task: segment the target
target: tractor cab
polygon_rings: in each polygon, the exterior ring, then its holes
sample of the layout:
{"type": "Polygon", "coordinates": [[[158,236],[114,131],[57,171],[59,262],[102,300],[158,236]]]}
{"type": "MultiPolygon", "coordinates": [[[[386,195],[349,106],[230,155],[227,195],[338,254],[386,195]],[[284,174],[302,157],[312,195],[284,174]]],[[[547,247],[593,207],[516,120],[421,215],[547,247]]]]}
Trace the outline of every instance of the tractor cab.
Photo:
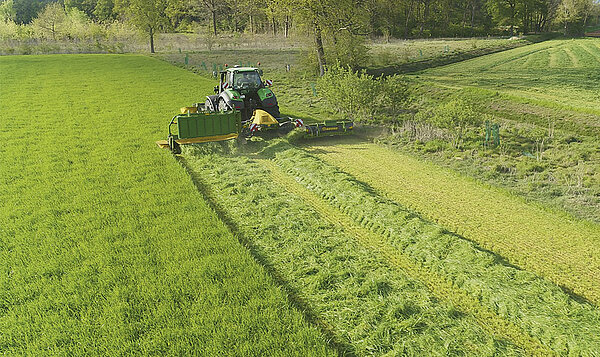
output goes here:
{"type": "Polygon", "coordinates": [[[268,86],[270,86],[271,81],[262,82],[261,76],[262,70],[254,67],[233,67],[220,72],[219,84],[215,88],[215,95],[208,98],[207,107],[212,108],[216,111],[236,110],[242,112],[242,121],[245,122],[251,119],[255,110],[260,109],[266,111],[275,119],[281,116],[279,110],[277,100],[274,94],[268,86]]]}

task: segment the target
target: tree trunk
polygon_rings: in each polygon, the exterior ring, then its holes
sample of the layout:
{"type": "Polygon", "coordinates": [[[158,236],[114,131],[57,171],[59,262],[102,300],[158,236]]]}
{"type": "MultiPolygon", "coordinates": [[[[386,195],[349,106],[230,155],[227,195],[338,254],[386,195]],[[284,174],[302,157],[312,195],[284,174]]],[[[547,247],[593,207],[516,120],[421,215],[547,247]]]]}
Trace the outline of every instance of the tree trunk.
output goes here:
{"type": "Polygon", "coordinates": [[[317,53],[317,57],[319,66],[319,72],[320,76],[324,76],[325,72],[326,63],[324,49],[322,39],[322,35],[320,26],[315,22],[314,26],[315,36],[315,40],[317,53]]]}
{"type": "Polygon", "coordinates": [[[276,28],[276,21],[274,15],[272,18],[272,30],[274,37],[277,33],[276,28]]]}
{"type": "Polygon", "coordinates": [[[251,13],[249,16],[250,30],[251,34],[254,34],[255,33],[254,28],[253,17],[251,13]]]}
{"type": "Polygon", "coordinates": [[[149,28],[150,42],[150,49],[151,53],[155,53],[154,42],[154,31],[152,27],[149,28]]]}
{"type": "Polygon", "coordinates": [[[404,30],[404,38],[407,39],[408,39],[409,24],[410,18],[412,11],[413,4],[414,0],[411,0],[409,3],[407,10],[405,12],[406,16],[404,30]]]}
{"type": "Polygon", "coordinates": [[[289,19],[289,15],[286,15],[285,22],[284,33],[284,37],[287,38],[288,38],[289,32],[290,23],[289,19]]]}
{"type": "Polygon", "coordinates": [[[213,32],[215,36],[217,36],[217,32],[216,17],[216,10],[213,10],[212,12],[213,28],[213,32]]]}
{"type": "Polygon", "coordinates": [[[473,36],[475,20],[476,7],[476,3],[473,1],[471,4],[471,36],[473,36]]]}

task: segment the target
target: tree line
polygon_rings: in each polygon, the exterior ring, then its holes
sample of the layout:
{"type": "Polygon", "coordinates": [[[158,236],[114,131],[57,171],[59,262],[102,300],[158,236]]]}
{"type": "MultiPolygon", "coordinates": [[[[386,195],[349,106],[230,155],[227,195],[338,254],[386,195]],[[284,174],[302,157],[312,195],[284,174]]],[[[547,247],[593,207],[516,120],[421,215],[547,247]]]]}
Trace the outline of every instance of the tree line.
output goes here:
{"type": "MultiPolygon", "coordinates": [[[[40,17],[58,17],[75,12],[92,22],[101,23],[120,21],[132,24],[147,34],[152,52],[156,32],[191,32],[201,28],[208,34],[215,36],[221,32],[270,33],[287,37],[293,31],[311,37],[315,48],[314,57],[322,72],[327,60],[325,49],[336,58],[349,58],[349,62],[357,62],[364,53],[359,44],[366,38],[375,36],[401,38],[462,37],[496,35],[515,35],[525,33],[561,30],[570,35],[582,34],[588,24],[598,22],[599,6],[596,0],[404,0],[396,1],[378,0],[151,0],[0,0],[0,20],[23,24],[39,21],[40,17]]],[[[50,28],[53,21],[44,21],[50,28]]]]}

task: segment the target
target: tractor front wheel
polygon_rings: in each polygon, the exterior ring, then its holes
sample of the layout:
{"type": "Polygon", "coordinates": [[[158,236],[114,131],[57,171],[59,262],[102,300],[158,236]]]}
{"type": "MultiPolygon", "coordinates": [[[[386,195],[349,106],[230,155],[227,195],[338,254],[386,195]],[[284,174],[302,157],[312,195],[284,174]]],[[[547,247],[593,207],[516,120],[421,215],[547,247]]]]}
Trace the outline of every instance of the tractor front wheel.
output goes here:
{"type": "Polygon", "coordinates": [[[223,98],[220,98],[218,104],[218,110],[221,111],[227,111],[232,109],[227,105],[227,104],[223,98]]]}

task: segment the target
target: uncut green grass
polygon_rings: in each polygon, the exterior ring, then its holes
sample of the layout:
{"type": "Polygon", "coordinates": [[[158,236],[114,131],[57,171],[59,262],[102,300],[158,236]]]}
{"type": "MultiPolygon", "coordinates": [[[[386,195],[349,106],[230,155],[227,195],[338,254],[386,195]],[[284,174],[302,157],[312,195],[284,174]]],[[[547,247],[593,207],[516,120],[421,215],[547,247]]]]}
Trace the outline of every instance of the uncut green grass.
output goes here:
{"type": "Polygon", "coordinates": [[[17,355],[273,355],[335,355],[320,330],[307,322],[301,311],[291,306],[285,290],[281,289],[216,216],[199,193],[187,174],[166,150],[157,149],[153,141],[164,138],[168,119],[179,107],[202,98],[212,85],[185,71],[156,60],[140,56],[75,55],[71,56],[0,57],[0,256],[0,354],[17,355]]]}
{"type": "Polygon", "coordinates": [[[401,270],[391,267],[380,254],[357,243],[357,239],[338,226],[331,223],[300,197],[287,192],[284,185],[271,179],[269,171],[254,160],[243,156],[229,155],[217,146],[204,145],[197,147],[187,147],[184,152],[186,163],[207,193],[240,234],[247,239],[267,265],[271,266],[300,299],[312,310],[317,319],[331,331],[336,341],[351,355],[407,355],[411,356],[432,355],[488,356],[499,355],[521,355],[524,351],[509,342],[492,336],[479,325],[475,317],[436,297],[424,283],[409,276],[401,270]]]}
{"type": "MultiPolygon", "coordinates": [[[[565,355],[583,356],[596,355],[600,349],[600,309],[592,304],[578,301],[550,282],[529,271],[520,270],[504,262],[502,258],[470,241],[441,229],[439,225],[425,221],[403,206],[375,193],[373,189],[348,174],[302,150],[281,144],[273,153],[275,162],[308,189],[316,193],[353,218],[356,222],[387,239],[397,249],[429,269],[445,277],[499,315],[518,326],[558,354],[565,355]]],[[[395,163],[390,162],[381,152],[364,145],[350,147],[363,155],[362,161],[353,156],[347,145],[340,150],[342,157],[337,163],[352,162],[368,171],[374,167],[364,160],[373,162],[391,172],[395,172],[399,163],[409,166],[415,180],[420,180],[427,185],[429,180],[434,180],[441,185],[446,180],[430,167],[426,170],[407,158],[398,158],[395,163]]],[[[422,211],[437,218],[434,212],[449,214],[441,201],[420,187],[410,203],[421,202],[420,209],[427,205],[432,209],[422,211]]],[[[497,229],[493,222],[477,223],[484,215],[478,215],[474,209],[463,221],[448,214],[466,232],[472,233],[475,226],[493,234],[497,229]]],[[[539,265],[538,251],[547,252],[546,247],[529,244],[516,249],[534,263],[532,270],[545,272],[544,267],[539,265]]],[[[369,171],[381,178],[381,182],[371,180],[362,173],[356,176],[374,184],[375,188],[382,189],[382,182],[386,182],[390,187],[399,189],[392,197],[397,197],[401,191],[410,192],[404,185],[376,171],[369,171]]],[[[529,230],[530,235],[537,233],[533,228],[544,229],[535,216],[535,208],[531,207],[532,212],[525,217],[531,225],[518,227],[512,226],[514,240],[523,240],[517,233],[529,230]]],[[[477,202],[477,196],[470,196],[469,181],[454,183],[453,188],[460,187],[466,197],[458,204],[467,207],[477,202]]],[[[586,288],[595,289],[594,276],[585,271],[568,270],[568,266],[560,266],[587,284],[586,288]]],[[[579,258],[590,266],[595,266],[594,260],[590,261],[584,250],[579,258]]],[[[329,160],[324,152],[337,150],[331,147],[323,147],[316,151],[329,160]]],[[[547,217],[550,222],[559,225],[562,221],[562,217],[547,217]]],[[[566,256],[571,256],[559,246],[555,248],[558,258],[563,251],[566,256]]],[[[512,201],[507,205],[518,209],[519,201],[512,201]]],[[[477,235],[466,236],[477,242],[477,235]]],[[[520,216],[528,213],[519,211],[514,216],[520,216]]],[[[351,168],[348,172],[357,172],[356,168],[351,168]]],[[[573,228],[587,228],[574,224],[573,228]]],[[[479,212],[490,212],[482,208],[479,212]]],[[[502,220],[496,216],[496,223],[502,220]]],[[[462,208],[455,206],[455,211],[462,208]]]]}

